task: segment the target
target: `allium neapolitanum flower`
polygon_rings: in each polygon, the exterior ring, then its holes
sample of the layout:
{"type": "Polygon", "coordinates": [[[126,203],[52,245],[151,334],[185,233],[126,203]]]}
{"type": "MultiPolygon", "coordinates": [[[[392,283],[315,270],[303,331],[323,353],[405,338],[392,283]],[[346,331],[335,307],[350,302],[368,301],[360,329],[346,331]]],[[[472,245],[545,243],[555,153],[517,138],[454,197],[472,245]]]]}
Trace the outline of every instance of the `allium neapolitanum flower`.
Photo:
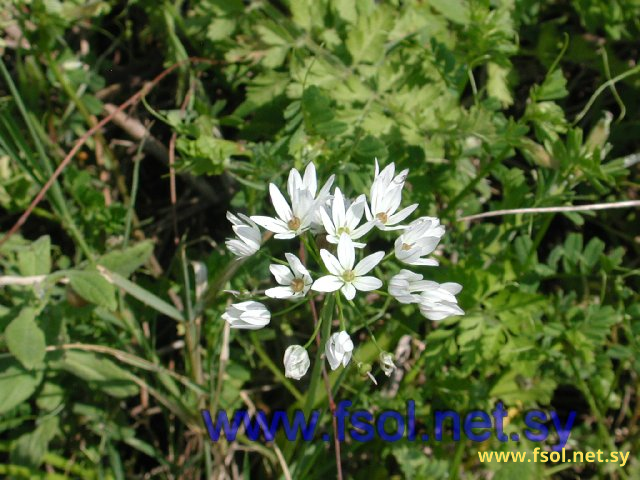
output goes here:
{"type": "MultiPolygon", "coordinates": [[[[309,296],[309,290],[343,296],[350,301],[354,299],[357,291],[367,292],[380,289],[388,273],[385,252],[381,251],[366,255],[356,263],[356,248],[367,250],[368,236],[380,230],[400,232],[394,243],[395,260],[418,267],[439,265],[436,259],[424,258],[433,252],[446,230],[435,217],[421,217],[406,225],[400,225],[418,208],[417,204],[402,208],[402,194],[408,170],[395,174],[395,166],[392,162],[381,171],[376,159],[374,176],[368,196],[358,191],[351,202],[341,188],[336,188],[332,197],[329,192],[334,180],[333,174],[319,191],[315,166],[309,162],[303,176],[295,169],[291,169],[286,186],[287,200],[276,184],[269,184],[270,197],[277,217],[259,216],[227,215],[238,238],[227,240],[227,247],[238,257],[246,257],[260,250],[262,238],[258,225],[272,232],[278,240],[302,237],[292,245],[290,252],[300,252],[299,256],[286,252],[287,265],[275,263],[269,267],[278,284],[264,291],[270,299],[302,299],[309,296]],[[331,250],[319,248],[318,241],[331,244],[331,250]],[[313,282],[310,272],[324,272],[313,282]],[[379,265],[376,276],[366,275],[379,265]]],[[[403,304],[414,304],[426,318],[435,321],[464,313],[457,303],[456,295],[463,288],[455,283],[439,283],[424,279],[422,274],[403,269],[388,281],[389,294],[403,304]]],[[[315,318],[335,318],[336,313],[340,315],[341,331],[323,339],[327,361],[332,369],[347,365],[352,357],[354,345],[347,331],[353,305],[345,309],[338,302],[338,310],[315,318]]],[[[223,317],[233,328],[256,329],[266,326],[270,321],[270,313],[263,304],[251,300],[229,306],[223,317]]],[[[284,357],[285,375],[290,378],[300,379],[309,369],[308,349],[325,319],[316,324],[315,332],[305,346],[295,345],[288,347],[284,357]]],[[[391,353],[381,351],[379,357],[381,368],[389,376],[395,367],[391,353]]],[[[358,362],[361,370],[371,376],[369,364],[358,362]]],[[[367,301],[374,302],[377,296],[370,296],[367,301]]]]}
{"type": "Polygon", "coordinates": [[[413,272],[402,268],[399,273],[395,275],[390,279],[388,289],[390,294],[397,299],[400,303],[407,304],[416,303],[419,301],[419,297],[418,293],[423,291],[429,287],[430,283],[424,280],[422,275],[413,272]]]}
{"type": "Polygon", "coordinates": [[[364,276],[377,265],[385,255],[383,251],[377,252],[364,258],[355,266],[355,250],[353,242],[347,234],[343,233],[340,238],[337,249],[338,258],[323,248],[320,253],[325,266],[330,274],[317,279],[313,284],[311,288],[316,291],[323,292],[332,292],[340,289],[346,299],[351,300],[355,297],[356,290],[369,291],[380,288],[383,282],[374,276],[364,276]]]}
{"type": "Polygon", "coordinates": [[[394,245],[396,258],[405,264],[414,265],[438,266],[438,260],[430,259],[421,258],[434,251],[445,231],[444,227],[440,224],[439,219],[432,217],[422,217],[410,223],[402,233],[396,240],[394,245]]]}
{"type": "MultiPolygon", "coordinates": [[[[364,213],[366,202],[366,198],[364,194],[360,196],[353,202],[347,206],[347,202],[340,189],[336,187],[331,205],[330,214],[325,211],[325,209],[320,209],[322,221],[327,234],[326,238],[329,243],[338,244],[342,234],[348,235],[352,240],[356,240],[360,238],[370,231],[374,226],[373,222],[367,222],[363,225],[358,227],[364,213]]],[[[366,243],[353,242],[355,248],[364,248],[366,243]]]]}
{"type": "Polygon", "coordinates": [[[263,216],[252,216],[251,219],[264,228],[274,233],[276,239],[290,239],[307,231],[318,218],[320,206],[326,202],[329,190],[333,181],[333,175],[325,185],[316,199],[315,197],[317,186],[315,167],[311,167],[313,164],[306,168],[304,180],[296,169],[292,169],[289,176],[288,191],[291,202],[291,207],[275,184],[271,183],[269,189],[271,200],[278,218],[263,216]]]}
{"type": "Polygon", "coordinates": [[[351,359],[354,348],[354,345],[350,337],[346,331],[333,333],[325,345],[325,354],[332,370],[335,370],[342,364],[345,368],[351,359]]]}
{"type": "Polygon", "coordinates": [[[367,220],[374,220],[377,227],[383,230],[396,230],[406,228],[397,224],[407,218],[418,206],[418,204],[414,204],[396,212],[401,203],[403,189],[408,170],[404,170],[394,177],[395,170],[395,166],[392,162],[380,172],[377,160],[375,162],[375,177],[370,192],[370,209],[366,210],[367,220]]]}
{"type": "Polygon", "coordinates": [[[262,303],[254,301],[239,302],[241,303],[232,304],[228,307],[222,317],[225,320],[230,324],[231,328],[244,329],[259,329],[264,327],[270,323],[270,312],[262,303]]]}
{"type": "Polygon", "coordinates": [[[440,284],[429,281],[430,286],[421,292],[418,303],[420,311],[426,318],[436,321],[455,315],[463,315],[464,311],[458,306],[456,296],[462,289],[462,286],[456,283],[450,282],[440,284]]]}
{"type": "Polygon", "coordinates": [[[282,265],[274,264],[270,265],[270,270],[273,275],[280,286],[265,290],[266,295],[272,298],[284,299],[289,298],[294,299],[304,297],[311,286],[312,282],[311,276],[298,257],[290,253],[284,253],[290,267],[282,265]]]}
{"type": "Polygon", "coordinates": [[[304,376],[308,370],[310,363],[308,352],[303,346],[297,345],[290,345],[285,351],[283,362],[285,367],[285,376],[293,379],[298,380],[304,376]]]}
{"type": "Polygon", "coordinates": [[[248,217],[240,213],[236,216],[227,211],[227,218],[233,225],[232,229],[236,234],[238,238],[226,240],[226,246],[233,254],[239,257],[247,257],[252,255],[257,252],[260,248],[262,236],[258,226],[248,217]]]}
{"type": "Polygon", "coordinates": [[[457,315],[463,315],[464,311],[458,306],[456,296],[462,289],[462,286],[456,283],[450,282],[440,284],[436,282],[427,280],[423,280],[423,276],[407,270],[403,269],[390,280],[389,289],[389,293],[402,303],[409,304],[413,303],[418,304],[421,313],[427,318],[434,321],[441,320],[447,317],[457,315]]]}

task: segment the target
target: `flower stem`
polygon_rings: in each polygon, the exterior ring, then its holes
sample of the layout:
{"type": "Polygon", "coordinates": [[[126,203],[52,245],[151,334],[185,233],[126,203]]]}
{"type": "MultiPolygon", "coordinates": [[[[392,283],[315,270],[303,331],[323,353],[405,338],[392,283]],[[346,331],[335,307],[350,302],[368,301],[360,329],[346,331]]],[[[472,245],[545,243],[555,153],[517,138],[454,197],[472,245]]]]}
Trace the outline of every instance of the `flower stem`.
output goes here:
{"type": "Polygon", "coordinates": [[[255,333],[252,332],[250,336],[253,345],[258,355],[264,363],[297,400],[302,402],[303,396],[299,391],[285,376],[280,368],[274,364],[272,360],[263,349],[261,343],[258,339],[255,333]]]}
{"type": "Polygon", "coordinates": [[[314,259],[319,265],[324,265],[320,258],[319,254],[319,250],[318,250],[312,237],[306,234],[300,236],[300,238],[305,247],[311,254],[314,259]],[[311,239],[311,241],[308,240],[311,239]]]}
{"type": "Polygon", "coordinates": [[[308,349],[311,344],[316,338],[319,332],[322,322],[318,321],[315,326],[313,334],[311,336],[308,341],[304,346],[305,349],[308,349]]]}
{"type": "Polygon", "coordinates": [[[346,330],[346,325],[344,317],[344,313],[342,303],[342,302],[339,291],[338,293],[337,291],[334,295],[336,299],[338,308],[339,315],[340,325],[341,330],[346,330]]]}

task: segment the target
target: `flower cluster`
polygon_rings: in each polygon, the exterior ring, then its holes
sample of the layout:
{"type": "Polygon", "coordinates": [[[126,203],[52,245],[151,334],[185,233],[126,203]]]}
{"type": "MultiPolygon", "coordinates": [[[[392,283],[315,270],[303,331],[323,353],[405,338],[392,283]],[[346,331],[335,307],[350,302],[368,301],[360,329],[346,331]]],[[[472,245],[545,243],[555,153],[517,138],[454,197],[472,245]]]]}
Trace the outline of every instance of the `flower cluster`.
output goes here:
{"type": "MultiPolygon", "coordinates": [[[[274,239],[287,240],[300,236],[305,255],[302,259],[292,253],[285,253],[286,262],[271,264],[270,269],[277,285],[264,291],[267,298],[297,301],[306,298],[310,291],[343,296],[348,301],[352,301],[359,292],[379,291],[383,284],[378,266],[393,255],[401,263],[413,266],[438,266],[437,260],[426,257],[434,251],[446,230],[435,217],[421,217],[405,225],[401,225],[418,207],[417,203],[401,209],[403,191],[408,169],[395,174],[395,166],[392,162],[381,171],[376,159],[374,177],[368,198],[364,193],[350,201],[337,186],[331,191],[334,180],[333,174],[319,191],[315,166],[309,162],[302,176],[296,168],[290,171],[287,184],[288,200],[274,183],[269,184],[270,199],[277,216],[251,216],[227,214],[237,238],[226,240],[227,248],[238,257],[249,257],[260,250],[262,241],[260,227],[274,234],[274,239]],[[382,251],[360,256],[359,252],[367,248],[366,237],[376,230],[400,232],[389,255],[382,251]],[[318,260],[319,276],[304,264],[313,258],[318,260]],[[318,248],[315,240],[328,248],[318,248]]],[[[388,293],[402,304],[416,304],[419,310],[427,319],[437,321],[450,316],[464,314],[455,297],[463,288],[457,283],[439,283],[423,279],[423,275],[402,268],[388,283],[388,293]]],[[[270,313],[265,304],[250,300],[230,305],[222,317],[235,329],[258,329],[270,324],[270,313]]],[[[332,370],[348,365],[354,353],[354,344],[341,317],[341,331],[332,334],[325,341],[324,354],[332,370]]],[[[305,375],[310,365],[307,349],[312,343],[310,339],[306,346],[290,345],[284,353],[285,376],[298,380],[305,375]]],[[[383,372],[389,376],[395,367],[391,353],[381,351],[379,358],[383,372]]]]}

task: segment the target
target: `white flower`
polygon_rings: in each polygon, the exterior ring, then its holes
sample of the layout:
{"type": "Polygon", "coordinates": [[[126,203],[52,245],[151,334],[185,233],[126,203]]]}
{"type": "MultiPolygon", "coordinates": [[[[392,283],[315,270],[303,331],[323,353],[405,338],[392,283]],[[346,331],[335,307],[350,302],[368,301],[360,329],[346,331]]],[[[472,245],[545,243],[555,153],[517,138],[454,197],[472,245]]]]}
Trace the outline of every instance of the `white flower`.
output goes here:
{"type": "MultiPolygon", "coordinates": [[[[338,187],[336,187],[331,206],[331,216],[326,212],[324,208],[320,208],[320,213],[324,227],[327,233],[327,242],[338,245],[341,234],[345,233],[353,240],[359,239],[373,228],[374,222],[368,222],[363,225],[358,227],[363,215],[366,203],[366,198],[363,194],[347,207],[347,201],[338,187]]],[[[363,248],[366,244],[354,242],[355,248],[363,248]]]]}
{"type": "Polygon", "coordinates": [[[316,198],[317,182],[315,168],[311,162],[307,167],[303,179],[295,168],[290,171],[287,188],[291,202],[291,207],[276,185],[272,183],[269,186],[271,200],[278,218],[263,216],[255,216],[251,217],[257,224],[274,233],[276,239],[289,239],[299,235],[310,228],[313,223],[320,221],[318,209],[326,202],[330,187],[335,176],[331,176],[316,198]]]}
{"type": "Polygon", "coordinates": [[[222,317],[225,320],[230,324],[231,328],[244,329],[251,329],[253,330],[262,328],[269,324],[270,320],[270,313],[266,307],[261,303],[253,301],[246,301],[239,303],[233,304],[228,307],[222,317]]]}
{"type": "Polygon", "coordinates": [[[341,364],[346,367],[351,358],[354,347],[354,345],[350,337],[346,331],[342,331],[332,334],[331,336],[325,345],[325,354],[332,370],[336,370],[341,364]]]}
{"type": "Polygon", "coordinates": [[[444,226],[440,225],[439,219],[432,217],[422,217],[410,223],[395,242],[395,254],[397,259],[402,262],[411,265],[415,265],[438,266],[438,260],[420,258],[433,252],[438,244],[445,231],[444,226]]]}
{"type": "Polygon", "coordinates": [[[431,320],[436,321],[455,315],[464,315],[464,311],[458,306],[456,296],[462,289],[462,286],[456,283],[450,282],[439,284],[435,282],[425,281],[428,285],[424,289],[419,297],[419,308],[422,315],[431,320]]]}
{"type": "Polygon", "coordinates": [[[309,355],[306,349],[299,345],[291,345],[285,350],[283,362],[285,367],[285,377],[291,378],[298,380],[306,374],[310,365],[309,355]]]}
{"type": "Polygon", "coordinates": [[[356,289],[362,291],[370,291],[381,287],[383,282],[374,276],[364,276],[377,265],[384,256],[384,252],[380,251],[365,257],[354,268],[355,258],[355,251],[352,239],[344,232],[340,238],[337,249],[337,258],[325,249],[321,249],[320,254],[326,267],[330,274],[317,279],[313,284],[311,288],[316,291],[323,292],[332,292],[339,289],[349,301],[355,297],[356,289]]]}
{"type": "Polygon", "coordinates": [[[226,239],[227,248],[235,255],[239,257],[247,257],[252,255],[257,252],[260,248],[262,236],[258,227],[249,217],[240,213],[236,216],[227,211],[227,219],[233,224],[232,228],[238,238],[236,239],[226,239]]]}
{"type": "Polygon", "coordinates": [[[392,277],[389,282],[389,293],[396,298],[399,302],[404,304],[417,303],[420,299],[416,292],[421,292],[429,288],[434,282],[427,281],[423,280],[423,276],[405,269],[401,269],[400,272],[392,277]]]}
{"type": "Polygon", "coordinates": [[[393,355],[388,352],[381,352],[379,356],[379,360],[381,365],[381,367],[387,377],[389,377],[393,371],[396,367],[393,361],[393,355]]]}
{"type": "Polygon", "coordinates": [[[368,220],[375,220],[376,226],[382,230],[395,230],[405,228],[396,224],[407,218],[418,206],[418,204],[414,204],[395,213],[401,203],[403,189],[408,170],[404,170],[394,177],[395,167],[394,163],[391,163],[380,172],[378,163],[376,158],[375,165],[375,177],[370,192],[370,210],[368,207],[365,212],[368,220]]]}
{"type": "Polygon", "coordinates": [[[311,213],[310,228],[314,233],[320,233],[323,229],[320,213],[324,205],[330,200],[330,189],[334,181],[335,175],[331,175],[316,197],[317,185],[317,179],[315,165],[310,161],[305,170],[303,178],[295,168],[291,170],[289,175],[287,187],[289,195],[292,200],[296,195],[296,190],[305,190],[315,201],[316,205],[313,212],[311,213]]]}
{"type": "Polygon", "coordinates": [[[296,255],[289,253],[285,253],[286,258],[290,268],[286,266],[274,264],[270,265],[270,270],[273,275],[280,286],[268,289],[264,292],[268,297],[281,299],[290,298],[300,298],[305,296],[309,289],[312,283],[312,279],[308,271],[296,255]]]}

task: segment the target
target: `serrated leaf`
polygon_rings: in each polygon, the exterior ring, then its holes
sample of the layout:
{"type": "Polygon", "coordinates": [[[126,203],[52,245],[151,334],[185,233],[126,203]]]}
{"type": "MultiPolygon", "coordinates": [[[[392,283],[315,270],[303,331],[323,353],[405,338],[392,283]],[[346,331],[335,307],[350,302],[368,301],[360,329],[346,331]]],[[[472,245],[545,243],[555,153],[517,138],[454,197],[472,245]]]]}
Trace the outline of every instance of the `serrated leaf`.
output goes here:
{"type": "Polygon", "coordinates": [[[526,265],[528,261],[529,257],[533,244],[531,238],[527,236],[520,236],[515,239],[514,243],[514,247],[517,259],[520,265],[526,265]]]}
{"type": "Polygon", "coordinates": [[[513,104],[513,98],[509,88],[508,79],[509,69],[508,69],[490,61],[487,67],[488,78],[487,85],[487,91],[490,96],[499,100],[504,108],[513,104]]]}
{"type": "Polygon", "coordinates": [[[585,264],[589,269],[595,266],[599,259],[601,254],[604,252],[605,246],[604,242],[598,238],[592,238],[588,243],[584,250],[583,255],[583,260],[585,264]]]}
{"type": "Polygon", "coordinates": [[[101,257],[97,262],[109,270],[117,273],[125,277],[128,277],[141,266],[147,262],[153,252],[154,245],[152,241],[144,241],[122,250],[112,251],[101,257]]]}
{"type": "Polygon", "coordinates": [[[371,135],[367,135],[358,143],[354,153],[359,156],[369,160],[376,158],[379,160],[385,160],[388,155],[388,151],[384,142],[371,135]]]}
{"type": "Polygon", "coordinates": [[[18,316],[9,324],[5,331],[6,342],[10,352],[20,361],[23,366],[29,370],[42,366],[45,356],[45,337],[43,332],[35,321],[36,311],[29,307],[22,309],[18,316]]]}
{"type": "Polygon", "coordinates": [[[302,101],[302,107],[305,126],[306,131],[317,134],[324,137],[330,137],[340,134],[346,130],[346,124],[334,119],[334,114],[331,104],[331,100],[321,89],[316,86],[310,86],[303,92],[302,101]]]}
{"type": "Polygon", "coordinates": [[[469,7],[466,1],[462,0],[431,0],[429,3],[430,6],[440,13],[446,18],[452,22],[464,25],[468,24],[470,20],[469,7]]]}
{"type": "Polygon", "coordinates": [[[532,88],[531,97],[536,101],[556,100],[563,98],[568,95],[568,91],[566,88],[566,80],[561,69],[557,69],[547,76],[541,85],[537,85],[532,88]]]}
{"type": "Polygon", "coordinates": [[[102,306],[112,311],[117,308],[117,303],[115,293],[115,288],[97,271],[86,270],[84,271],[72,271],[68,272],[68,276],[71,286],[75,292],[88,302],[100,306],[102,306]]]}
{"type": "Polygon", "coordinates": [[[354,24],[357,21],[358,17],[356,6],[356,2],[352,0],[335,0],[333,3],[335,9],[339,17],[347,22],[354,24]]]}
{"type": "Polygon", "coordinates": [[[76,350],[68,350],[64,355],[55,365],[96,386],[108,394],[118,398],[122,398],[134,395],[138,393],[138,386],[132,379],[132,375],[109,359],[103,358],[92,352],[76,350]]]}

